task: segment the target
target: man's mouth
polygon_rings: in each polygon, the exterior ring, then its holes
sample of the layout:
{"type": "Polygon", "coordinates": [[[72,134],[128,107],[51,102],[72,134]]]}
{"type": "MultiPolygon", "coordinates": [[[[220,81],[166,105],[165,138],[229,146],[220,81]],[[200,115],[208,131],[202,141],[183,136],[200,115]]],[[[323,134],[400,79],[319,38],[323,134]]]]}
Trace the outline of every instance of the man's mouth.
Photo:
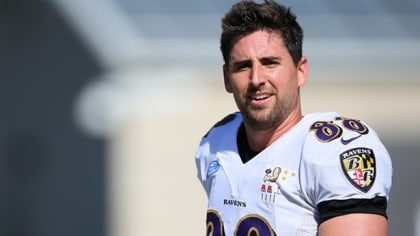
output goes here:
{"type": "Polygon", "coordinates": [[[270,94],[256,94],[258,95],[253,95],[249,97],[253,100],[259,101],[264,100],[270,97],[272,95],[270,94]]]}

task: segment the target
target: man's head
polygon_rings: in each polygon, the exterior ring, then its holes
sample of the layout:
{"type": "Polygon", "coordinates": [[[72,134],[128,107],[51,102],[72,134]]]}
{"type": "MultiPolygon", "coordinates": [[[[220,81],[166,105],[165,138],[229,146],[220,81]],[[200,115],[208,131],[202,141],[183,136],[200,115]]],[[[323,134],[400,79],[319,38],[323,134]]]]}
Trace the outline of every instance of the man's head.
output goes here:
{"type": "Polygon", "coordinates": [[[232,93],[236,103],[244,118],[245,128],[251,128],[257,130],[275,129],[289,120],[293,123],[301,118],[299,88],[305,84],[307,80],[308,69],[306,57],[302,56],[302,31],[290,10],[271,1],[259,4],[249,1],[242,1],[233,6],[223,19],[222,50],[225,61],[223,68],[225,88],[227,92],[232,93]]]}
{"type": "Polygon", "coordinates": [[[237,41],[244,36],[256,31],[261,30],[271,31],[280,33],[286,46],[294,61],[295,65],[297,65],[302,56],[303,31],[302,29],[296,20],[296,16],[287,8],[271,0],[265,0],[265,2],[260,4],[248,0],[239,2],[232,6],[231,10],[226,14],[222,21],[221,50],[225,64],[229,63],[231,50],[237,41]]]}

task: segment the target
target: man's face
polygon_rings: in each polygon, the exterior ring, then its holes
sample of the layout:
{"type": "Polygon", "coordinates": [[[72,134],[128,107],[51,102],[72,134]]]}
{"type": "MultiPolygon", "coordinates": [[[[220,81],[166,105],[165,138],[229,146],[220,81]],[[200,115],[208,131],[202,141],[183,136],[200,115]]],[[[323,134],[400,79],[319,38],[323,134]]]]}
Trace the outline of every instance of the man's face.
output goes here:
{"type": "Polygon", "coordinates": [[[300,108],[299,87],[305,84],[307,77],[307,62],[305,56],[300,60],[298,65],[295,65],[279,33],[260,30],[245,36],[238,41],[233,47],[230,56],[229,64],[224,66],[224,71],[225,87],[228,92],[233,94],[235,101],[245,120],[252,127],[259,130],[266,129],[278,125],[286,119],[290,113],[300,108]]]}

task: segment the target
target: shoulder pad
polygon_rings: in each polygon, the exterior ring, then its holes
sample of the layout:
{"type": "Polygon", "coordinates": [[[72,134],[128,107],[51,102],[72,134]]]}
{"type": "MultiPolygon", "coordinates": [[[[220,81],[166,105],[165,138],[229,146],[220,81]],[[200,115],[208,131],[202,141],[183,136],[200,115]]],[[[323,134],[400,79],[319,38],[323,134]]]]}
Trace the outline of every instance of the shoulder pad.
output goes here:
{"type": "Polygon", "coordinates": [[[209,135],[209,134],[214,128],[222,126],[234,120],[238,115],[237,111],[236,113],[233,113],[226,116],[221,120],[219,121],[211,127],[209,131],[202,137],[205,138],[209,135]]]}

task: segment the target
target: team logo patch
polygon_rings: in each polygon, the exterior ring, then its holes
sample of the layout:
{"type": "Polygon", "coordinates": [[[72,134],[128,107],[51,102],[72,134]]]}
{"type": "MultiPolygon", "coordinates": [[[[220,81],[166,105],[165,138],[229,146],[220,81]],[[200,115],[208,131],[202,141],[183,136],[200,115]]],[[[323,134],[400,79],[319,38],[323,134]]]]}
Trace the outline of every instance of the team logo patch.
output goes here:
{"type": "Polygon", "coordinates": [[[372,186],[375,180],[376,174],[376,163],[375,156],[373,150],[366,148],[355,148],[346,151],[341,154],[340,157],[342,169],[345,175],[352,185],[364,192],[368,192],[372,186]]]}

